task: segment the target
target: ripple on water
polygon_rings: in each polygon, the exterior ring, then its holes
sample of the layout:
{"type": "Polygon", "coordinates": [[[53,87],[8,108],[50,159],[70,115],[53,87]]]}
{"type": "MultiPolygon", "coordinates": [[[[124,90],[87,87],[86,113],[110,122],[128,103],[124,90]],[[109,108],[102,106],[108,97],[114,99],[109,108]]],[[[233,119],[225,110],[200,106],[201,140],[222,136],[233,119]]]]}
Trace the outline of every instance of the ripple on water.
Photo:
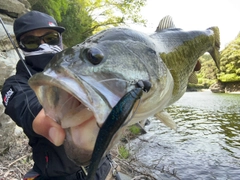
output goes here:
{"type": "Polygon", "coordinates": [[[139,161],[150,167],[152,166],[156,167],[155,170],[150,168],[156,179],[177,179],[172,176],[170,178],[168,173],[161,173],[161,169],[167,169],[170,171],[176,171],[179,178],[184,180],[207,179],[229,179],[234,180],[240,179],[240,99],[240,95],[220,95],[207,92],[201,93],[197,92],[193,93],[187,93],[176,103],[167,109],[177,124],[177,131],[172,130],[165,126],[158,120],[154,118],[150,119],[151,123],[146,128],[148,133],[135,140],[131,144],[132,152],[137,152],[136,155],[139,161]]]}

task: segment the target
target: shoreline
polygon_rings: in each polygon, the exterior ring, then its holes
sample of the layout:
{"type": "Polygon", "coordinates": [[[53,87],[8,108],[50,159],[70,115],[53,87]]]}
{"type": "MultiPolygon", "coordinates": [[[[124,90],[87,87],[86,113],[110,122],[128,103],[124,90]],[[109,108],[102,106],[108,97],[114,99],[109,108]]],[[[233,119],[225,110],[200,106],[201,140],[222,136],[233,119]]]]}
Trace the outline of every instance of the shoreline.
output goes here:
{"type": "Polygon", "coordinates": [[[239,94],[240,96],[240,91],[235,91],[237,92],[224,92],[227,94],[239,94]]]}

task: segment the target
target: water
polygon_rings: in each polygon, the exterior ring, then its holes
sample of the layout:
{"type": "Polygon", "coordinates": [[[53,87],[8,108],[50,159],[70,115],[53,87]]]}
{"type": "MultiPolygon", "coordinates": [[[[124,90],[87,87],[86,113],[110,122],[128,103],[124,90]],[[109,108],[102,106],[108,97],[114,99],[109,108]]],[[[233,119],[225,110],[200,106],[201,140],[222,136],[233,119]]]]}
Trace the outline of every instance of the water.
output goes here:
{"type": "Polygon", "coordinates": [[[133,141],[131,145],[132,150],[136,153],[136,157],[145,169],[148,167],[150,173],[157,179],[170,179],[193,180],[240,180],[240,95],[232,94],[215,94],[208,91],[206,92],[188,92],[176,103],[167,109],[177,124],[178,128],[177,131],[171,130],[156,119],[152,119],[150,124],[146,128],[149,132],[133,141]]]}

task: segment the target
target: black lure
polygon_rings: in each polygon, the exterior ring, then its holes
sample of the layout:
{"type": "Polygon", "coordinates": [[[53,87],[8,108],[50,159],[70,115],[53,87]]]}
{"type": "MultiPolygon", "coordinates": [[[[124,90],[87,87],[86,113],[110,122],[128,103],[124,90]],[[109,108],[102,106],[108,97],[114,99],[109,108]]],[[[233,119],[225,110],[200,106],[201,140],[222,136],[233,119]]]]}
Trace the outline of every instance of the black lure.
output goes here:
{"type": "Polygon", "coordinates": [[[88,172],[88,176],[87,176],[86,180],[94,180],[94,177],[96,173],[98,166],[104,153],[112,139],[114,135],[122,125],[123,124],[130,113],[137,100],[141,98],[143,91],[149,91],[150,87],[151,87],[151,83],[146,81],[139,81],[136,86],[138,86],[136,88],[132,90],[125,94],[113,108],[106,120],[99,131],[94,148],[92,155],[91,161],[88,172]]]}

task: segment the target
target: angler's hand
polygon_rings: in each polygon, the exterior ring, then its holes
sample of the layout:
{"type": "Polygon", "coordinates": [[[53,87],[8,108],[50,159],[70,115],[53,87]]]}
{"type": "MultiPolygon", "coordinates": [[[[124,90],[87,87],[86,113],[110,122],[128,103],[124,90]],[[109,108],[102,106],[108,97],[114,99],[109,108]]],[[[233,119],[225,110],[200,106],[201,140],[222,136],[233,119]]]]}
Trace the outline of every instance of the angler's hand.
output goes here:
{"type": "Polygon", "coordinates": [[[65,132],[59,124],[49,117],[45,115],[44,110],[42,109],[35,118],[32,125],[34,131],[38,134],[43,136],[53,143],[54,145],[58,146],[62,145],[65,138],[65,132]]]}

